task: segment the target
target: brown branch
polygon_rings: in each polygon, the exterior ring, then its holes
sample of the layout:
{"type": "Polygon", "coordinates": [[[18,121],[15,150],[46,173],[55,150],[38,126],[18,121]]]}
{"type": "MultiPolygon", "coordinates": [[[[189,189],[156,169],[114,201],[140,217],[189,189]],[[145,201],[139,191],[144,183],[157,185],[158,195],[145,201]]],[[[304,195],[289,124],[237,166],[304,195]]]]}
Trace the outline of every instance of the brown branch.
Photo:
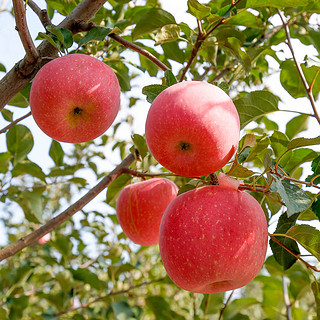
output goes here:
{"type": "MultiPolygon", "coordinates": [[[[48,61],[48,58],[37,63],[27,63],[26,56],[2,78],[0,82],[0,110],[2,110],[7,103],[31,81],[40,67],[48,61]]],[[[103,5],[108,0],[82,0],[77,6],[57,27],[61,28],[70,29],[75,20],[80,20],[84,22],[89,21],[103,5]]],[[[37,47],[40,57],[57,57],[58,50],[47,41],[45,40],[37,47]]]]}
{"type": "Polygon", "coordinates": [[[26,16],[26,9],[23,0],[13,0],[13,5],[16,24],[16,29],[18,32],[26,54],[25,60],[21,62],[21,66],[20,66],[23,70],[23,65],[24,63],[28,64],[32,64],[36,62],[39,58],[39,54],[37,49],[34,44],[30,33],[27,25],[26,16]]]}
{"type": "Polygon", "coordinates": [[[229,296],[223,307],[220,311],[220,312],[218,320],[221,320],[226,309],[231,300],[232,296],[233,296],[234,290],[229,294],[229,296]]]}
{"type": "Polygon", "coordinates": [[[149,285],[154,283],[163,281],[166,278],[161,278],[153,280],[149,281],[146,281],[136,285],[132,285],[126,289],[117,291],[112,291],[108,294],[103,296],[100,296],[88,302],[75,307],[73,307],[67,310],[64,310],[54,314],[55,317],[57,317],[68,313],[74,311],[81,309],[84,309],[88,307],[92,304],[103,300],[107,297],[112,296],[128,293],[129,292],[140,287],[149,285]]]}
{"type": "Polygon", "coordinates": [[[300,78],[306,91],[308,99],[309,99],[314,113],[313,115],[317,120],[320,125],[320,116],[317,110],[312,92],[312,87],[311,85],[309,86],[302,69],[296,58],[294,50],[292,45],[290,33],[289,29],[288,24],[279,9],[277,9],[277,11],[279,15],[283,25],[286,35],[287,40],[286,44],[287,44],[291,53],[298,72],[300,78]]]}
{"type": "Polygon", "coordinates": [[[134,154],[130,154],[111,172],[100,181],[96,186],[91,189],[82,197],[72,205],[64,211],[57,216],[52,219],[44,225],[35,231],[20,239],[16,242],[6,247],[0,251],[0,261],[12,256],[18,252],[36,242],[40,238],[53,230],[69,219],[77,212],[80,210],[93,199],[102,191],[108,186],[119,176],[123,173],[123,169],[127,167],[134,162],[135,158],[134,154]]]}
{"type": "Polygon", "coordinates": [[[0,134],[4,133],[19,122],[30,116],[31,116],[31,112],[28,113],[21,117],[13,121],[8,125],[2,129],[0,130],[0,134]]]}
{"type": "Polygon", "coordinates": [[[31,9],[36,13],[45,29],[47,26],[54,27],[49,17],[48,13],[46,9],[42,9],[32,0],[26,0],[26,2],[31,9]]]}

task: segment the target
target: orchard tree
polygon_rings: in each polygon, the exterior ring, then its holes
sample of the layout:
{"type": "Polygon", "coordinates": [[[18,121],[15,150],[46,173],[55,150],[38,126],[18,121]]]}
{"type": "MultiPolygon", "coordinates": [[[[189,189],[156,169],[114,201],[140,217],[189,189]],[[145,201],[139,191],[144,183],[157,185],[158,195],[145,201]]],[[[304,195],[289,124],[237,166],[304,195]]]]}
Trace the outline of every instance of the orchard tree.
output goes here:
{"type": "MultiPolygon", "coordinates": [[[[213,0],[202,3],[196,0],[185,0],[185,17],[194,22],[178,21],[177,12],[169,12],[156,0],[48,0],[43,4],[33,0],[13,0],[12,4],[2,0],[0,16],[11,15],[26,55],[8,71],[0,56],[0,107],[1,111],[0,200],[3,246],[0,251],[0,319],[20,320],[89,319],[253,319],[320,319],[320,232],[317,228],[320,217],[320,134],[319,94],[320,90],[320,61],[319,0],[213,0]],[[42,24],[36,37],[31,36],[29,12],[42,24]],[[120,110],[116,117],[103,103],[119,108],[118,85],[121,91],[120,110]],[[80,122],[84,125],[73,142],[67,139],[75,136],[71,130],[80,122]],[[135,244],[131,239],[144,239],[152,236],[152,241],[135,244]],[[58,117],[71,104],[67,117],[58,117]],[[64,138],[52,134],[58,127],[64,138]],[[78,62],[70,68],[76,56],[86,63],[78,62]],[[174,138],[177,144],[170,149],[168,145],[174,138]],[[113,79],[111,84],[104,80],[109,74],[113,79]],[[83,98],[84,87],[91,94],[83,98]],[[159,231],[160,245],[156,244],[159,231]]],[[[12,53],[15,49],[9,42],[0,44],[12,53]]]]}

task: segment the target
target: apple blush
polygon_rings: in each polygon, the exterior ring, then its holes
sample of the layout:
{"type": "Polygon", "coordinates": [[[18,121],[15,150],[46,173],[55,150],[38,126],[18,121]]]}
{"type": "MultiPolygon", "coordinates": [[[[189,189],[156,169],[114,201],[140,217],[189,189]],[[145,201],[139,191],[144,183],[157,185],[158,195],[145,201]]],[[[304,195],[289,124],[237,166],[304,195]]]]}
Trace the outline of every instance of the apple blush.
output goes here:
{"type": "Polygon", "coordinates": [[[169,170],[179,175],[186,176],[198,176],[210,174],[220,169],[231,159],[237,148],[240,135],[240,123],[237,111],[230,97],[220,88],[208,83],[197,81],[186,81],[172,85],[158,95],[152,103],[147,116],[145,131],[147,144],[151,153],[160,164],[169,170]]]}
{"type": "Polygon", "coordinates": [[[30,95],[30,105],[32,114],[35,121],[42,131],[52,138],[61,142],[78,143],[92,140],[103,134],[111,125],[115,119],[120,107],[120,88],[116,75],[110,67],[101,61],[93,57],[82,54],[70,54],[53,60],[42,67],[33,80],[30,95]]]}
{"type": "Polygon", "coordinates": [[[117,218],[126,236],[135,243],[145,246],[157,245],[159,241],[159,228],[162,216],[169,203],[177,196],[178,188],[172,181],[164,178],[153,178],[151,179],[134,183],[126,186],[122,189],[118,197],[116,205],[117,218]]]}
{"type": "Polygon", "coordinates": [[[268,241],[268,234],[266,218],[260,205],[251,195],[246,192],[238,190],[235,184],[227,186],[226,179],[222,178],[224,186],[216,185],[201,187],[184,193],[175,198],[166,209],[161,222],[159,234],[159,245],[162,261],[168,275],[175,284],[185,290],[197,293],[213,293],[222,292],[239,288],[249,283],[259,272],[265,260],[268,241]]]}

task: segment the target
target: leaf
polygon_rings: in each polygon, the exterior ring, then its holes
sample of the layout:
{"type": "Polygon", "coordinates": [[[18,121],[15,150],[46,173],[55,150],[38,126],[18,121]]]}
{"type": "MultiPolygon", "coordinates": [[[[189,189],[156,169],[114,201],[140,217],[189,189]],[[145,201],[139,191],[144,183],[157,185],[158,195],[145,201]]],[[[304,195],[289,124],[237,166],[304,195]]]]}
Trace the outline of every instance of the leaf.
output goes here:
{"type": "Polygon", "coordinates": [[[122,174],[110,184],[107,190],[107,198],[106,200],[109,205],[116,197],[123,187],[125,187],[130,182],[132,178],[131,175],[126,174],[122,174]]]}
{"type": "Polygon", "coordinates": [[[135,29],[133,30],[132,35],[133,40],[136,40],[139,36],[144,34],[149,33],[157,29],[169,24],[176,24],[175,17],[168,12],[162,9],[158,8],[152,8],[144,15],[141,18],[136,25],[135,29]]]}
{"type": "Polygon", "coordinates": [[[211,12],[211,11],[210,7],[207,6],[198,2],[197,0],[188,0],[188,11],[199,20],[201,20],[209,16],[211,12]]]}
{"type": "Polygon", "coordinates": [[[286,134],[290,140],[294,138],[297,134],[308,129],[308,124],[309,116],[305,115],[300,115],[298,116],[293,118],[287,123],[286,128],[286,134]]]}
{"type": "Polygon", "coordinates": [[[309,225],[296,225],[292,227],[285,233],[289,236],[293,238],[308,251],[312,254],[320,261],[320,231],[313,227],[309,225]]]}
{"type": "Polygon", "coordinates": [[[11,122],[13,121],[13,112],[7,109],[3,109],[2,108],[1,113],[3,117],[6,121],[11,122]]]}
{"type": "Polygon", "coordinates": [[[274,132],[270,138],[271,146],[273,150],[275,155],[277,158],[287,151],[287,146],[289,142],[289,140],[287,136],[283,133],[279,131],[274,131],[274,132]]]}
{"type": "Polygon", "coordinates": [[[131,320],[136,319],[134,313],[127,302],[123,301],[118,301],[120,302],[113,302],[112,304],[112,308],[116,319],[121,320],[131,320]]]}
{"type": "Polygon", "coordinates": [[[148,154],[149,150],[144,137],[138,134],[133,134],[131,137],[135,146],[138,150],[140,156],[143,158],[148,154]]]}
{"type": "Polygon", "coordinates": [[[21,195],[17,201],[24,211],[26,219],[31,222],[38,223],[42,223],[43,206],[42,202],[42,198],[41,194],[37,193],[26,190],[21,193],[21,195]]]}
{"type": "Polygon", "coordinates": [[[316,145],[320,144],[320,135],[319,137],[313,138],[306,138],[300,137],[302,138],[296,138],[290,141],[288,145],[287,146],[288,149],[294,149],[307,146],[316,145]]]}
{"type": "Polygon", "coordinates": [[[152,103],[157,96],[164,90],[168,87],[165,85],[153,84],[155,85],[150,85],[143,87],[142,92],[145,96],[146,94],[146,100],[150,103],[152,103]]]}
{"type": "Polygon", "coordinates": [[[312,212],[315,214],[319,221],[320,221],[320,202],[319,198],[316,198],[316,199],[313,203],[311,207],[312,212]]]}
{"type": "MultiPolygon", "coordinates": [[[[289,269],[297,260],[297,258],[282,247],[274,241],[273,242],[272,237],[269,242],[272,251],[275,259],[283,268],[283,270],[289,269]]],[[[296,224],[296,221],[299,216],[299,213],[295,214],[290,217],[284,212],[279,218],[278,223],[276,229],[274,233],[277,234],[285,234],[290,228],[296,224]]],[[[280,242],[286,247],[296,254],[301,254],[297,244],[294,240],[286,237],[275,237],[280,242]]]]}
{"type": "Polygon", "coordinates": [[[171,70],[167,70],[164,72],[165,80],[165,85],[168,86],[168,87],[173,85],[177,83],[177,79],[176,78],[172,72],[171,70]]]}
{"type": "Polygon", "coordinates": [[[238,163],[240,164],[244,162],[247,158],[249,156],[250,150],[249,146],[246,146],[237,156],[238,163]]]}
{"type": "Polygon", "coordinates": [[[63,165],[63,162],[64,152],[62,148],[60,143],[54,140],[53,139],[49,150],[49,155],[52,159],[57,167],[63,165]]]}
{"type": "Polygon", "coordinates": [[[171,309],[170,305],[163,297],[159,296],[148,296],[146,299],[147,306],[153,311],[157,320],[172,320],[170,319],[179,320],[185,320],[185,317],[178,314],[172,310],[171,309]]]}
{"type": "Polygon", "coordinates": [[[239,114],[240,120],[241,128],[244,128],[247,124],[256,119],[266,114],[271,112],[278,111],[278,104],[279,100],[276,96],[271,93],[267,91],[254,91],[234,101],[236,107],[239,114]]]}
{"type": "Polygon", "coordinates": [[[223,300],[224,302],[224,292],[220,292],[222,293],[206,294],[205,294],[201,303],[201,308],[203,311],[205,315],[216,314],[219,312],[224,305],[223,300]]]}
{"type": "Polygon", "coordinates": [[[73,36],[71,31],[67,29],[59,28],[53,28],[47,27],[47,29],[50,33],[54,35],[62,45],[66,49],[72,46],[73,42],[73,36]]]}
{"type": "Polygon", "coordinates": [[[299,6],[302,6],[306,4],[306,1],[304,0],[247,0],[246,8],[259,7],[267,6],[282,9],[287,7],[291,7],[295,8],[299,6]]]}
{"type": "Polygon", "coordinates": [[[240,164],[235,165],[234,163],[234,167],[231,168],[229,174],[232,176],[239,178],[246,178],[250,177],[256,173],[248,169],[240,164]]]}
{"type": "Polygon", "coordinates": [[[0,64],[0,72],[6,72],[6,70],[5,66],[1,63],[0,64]]]}
{"type": "Polygon", "coordinates": [[[104,40],[108,34],[109,35],[112,30],[111,28],[99,27],[95,27],[88,31],[86,35],[79,41],[78,46],[80,47],[87,43],[91,41],[104,41],[104,40]]]}
{"type": "Polygon", "coordinates": [[[272,183],[271,187],[271,191],[279,193],[287,208],[288,217],[289,217],[296,213],[301,212],[307,209],[311,204],[311,200],[306,194],[303,190],[294,184],[287,180],[282,180],[277,176],[273,175],[274,179],[275,179],[272,183]]]}
{"type": "Polygon", "coordinates": [[[311,285],[312,290],[315,298],[316,305],[317,319],[320,319],[320,286],[319,281],[314,281],[311,285]]]}
{"type": "Polygon", "coordinates": [[[240,318],[239,316],[240,311],[247,309],[249,307],[260,303],[258,300],[252,297],[245,297],[247,298],[236,299],[230,302],[223,315],[224,320],[249,319],[248,316],[246,319],[242,314],[240,318]]]}
{"type": "Polygon", "coordinates": [[[34,177],[36,177],[45,182],[46,175],[45,175],[40,166],[39,166],[35,163],[28,160],[27,160],[19,162],[15,165],[11,172],[12,176],[15,177],[25,174],[28,174],[34,177]]]}
{"type": "Polygon", "coordinates": [[[170,24],[163,26],[157,34],[156,33],[155,40],[155,46],[158,45],[168,42],[174,41],[178,39],[180,35],[181,30],[179,26],[175,24],[170,24]]]}
{"type": "Polygon", "coordinates": [[[6,173],[8,171],[10,159],[12,158],[12,156],[10,152],[2,152],[4,153],[0,153],[0,173],[6,173]]]}
{"type": "Polygon", "coordinates": [[[69,268],[69,270],[72,274],[74,279],[88,284],[93,288],[98,290],[102,289],[106,289],[106,284],[98,278],[98,276],[94,273],[87,269],[82,269],[78,268],[78,269],[69,268]]]}
{"type": "Polygon", "coordinates": [[[248,11],[243,11],[231,17],[231,19],[229,19],[225,25],[233,25],[240,26],[238,25],[244,26],[250,28],[255,28],[255,29],[259,28],[263,28],[264,25],[261,19],[257,18],[254,14],[248,11]]]}
{"type": "Polygon", "coordinates": [[[161,45],[164,52],[164,55],[169,59],[176,61],[180,63],[184,63],[185,59],[185,55],[184,51],[180,48],[177,42],[166,42],[161,45]]]}
{"type": "Polygon", "coordinates": [[[45,34],[47,33],[39,32],[38,34],[38,38],[44,40],[46,40],[53,46],[57,49],[60,50],[60,44],[57,38],[53,38],[52,36],[45,34]]]}
{"type": "Polygon", "coordinates": [[[29,99],[30,95],[31,83],[30,83],[25,87],[8,102],[8,105],[24,108],[28,107],[29,105],[29,99]]]}
{"type": "Polygon", "coordinates": [[[20,125],[15,125],[9,129],[6,135],[6,140],[8,151],[14,156],[13,163],[14,165],[23,160],[28,154],[32,150],[34,143],[32,134],[30,130],[26,126],[20,125]]]}
{"type": "MultiPolygon", "coordinates": [[[[309,182],[318,175],[320,175],[320,154],[319,156],[315,158],[312,162],[311,166],[313,173],[313,174],[308,176],[305,180],[309,182]]],[[[320,183],[320,176],[313,181],[314,184],[316,184],[320,183]]]]}

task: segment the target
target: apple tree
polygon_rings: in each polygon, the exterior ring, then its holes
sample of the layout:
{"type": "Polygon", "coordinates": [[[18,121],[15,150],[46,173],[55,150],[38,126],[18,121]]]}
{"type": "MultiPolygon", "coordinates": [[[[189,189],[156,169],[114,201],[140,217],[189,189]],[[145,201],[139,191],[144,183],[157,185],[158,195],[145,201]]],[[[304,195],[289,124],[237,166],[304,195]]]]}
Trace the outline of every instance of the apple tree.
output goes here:
{"type": "MultiPolygon", "coordinates": [[[[181,6],[174,10],[166,9],[169,1],[147,0],[48,0],[44,1],[2,0],[0,6],[0,33],[4,33],[3,17],[9,19],[24,48],[24,57],[10,68],[0,55],[0,206],[1,210],[0,289],[0,320],[109,319],[298,319],[320,319],[320,283],[319,279],[320,243],[320,202],[318,198],[320,186],[320,111],[319,106],[320,74],[320,3],[316,0],[221,0],[200,2],[196,0],[177,1],[181,6]],[[250,194],[261,206],[268,225],[268,249],[262,269],[247,285],[232,291],[202,294],[181,289],[169,278],[163,265],[158,245],[140,246],[129,240],[120,227],[115,210],[118,195],[127,185],[161,177],[171,180],[179,187],[178,196],[204,186],[219,184],[219,176],[233,177],[239,191],[250,194]],[[145,137],[145,121],[151,103],[165,90],[181,82],[191,80],[214,84],[230,96],[239,115],[240,137],[236,152],[222,168],[203,176],[177,175],[160,164],[149,150],[145,137]],[[121,108],[111,127],[96,139],[80,143],[67,143],[51,139],[37,127],[29,108],[32,81],[42,67],[60,57],[76,53],[91,56],[108,65],[116,75],[121,89],[121,108]],[[40,29],[33,36],[29,30],[35,20],[40,29]]],[[[237,274],[247,268],[228,259],[223,263],[237,274]]],[[[246,215],[239,214],[235,225],[248,225],[246,215]]],[[[15,47],[1,40],[7,51],[15,52],[15,47]]],[[[58,86],[53,81],[51,89],[53,94],[59,94],[58,86]]],[[[190,101],[196,105],[199,99],[196,94],[190,101]]],[[[220,198],[219,206],[224,208],[224,197],[220,198]]],[[[198,155],[198,162],[210,161],[198,155]]],[[[58,113],[52,109],[52,119],[58,113]]],[[[195,262],[191,267],[197,270],[198,266],[195,262]]],[[[195,122],[190,121],[190,131],[195,122]]],[[[240,238],[231,245],[236,246],[240,238]]]]}

